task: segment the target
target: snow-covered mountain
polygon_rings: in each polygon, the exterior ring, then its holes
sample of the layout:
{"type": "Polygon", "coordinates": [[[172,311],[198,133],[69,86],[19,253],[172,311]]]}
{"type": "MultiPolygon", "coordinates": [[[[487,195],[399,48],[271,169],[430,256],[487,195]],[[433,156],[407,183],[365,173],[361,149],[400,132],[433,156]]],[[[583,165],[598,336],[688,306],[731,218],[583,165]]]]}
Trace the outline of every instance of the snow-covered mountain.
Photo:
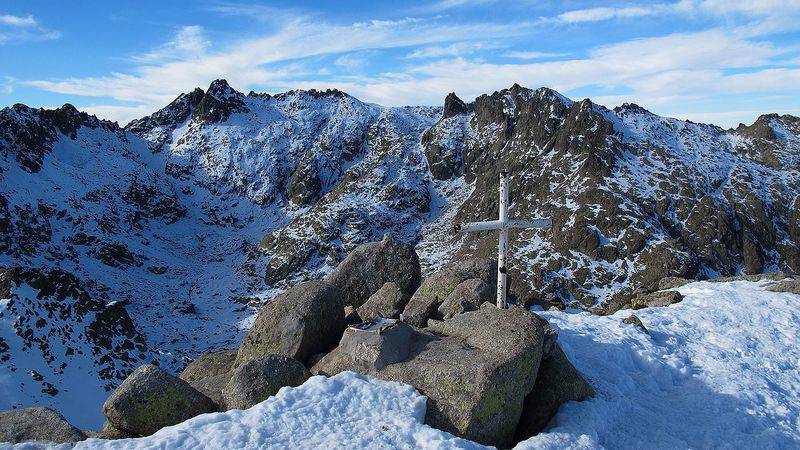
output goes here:
{"type": "Polygon", "coordinates": [[[387,231],[415,245],[428,271],[461,256],[496,252],[496,235],[459,236],[452,233],[452,222],[496,217],[498,171],[511,170],[511,216],[550,215],[554,220],[553,229],[512,234],[512,291],[518,301],[569,304],[600,309],[623,302],[637,289],[670,274],[692,277],[800,269],[800,118],[767,114],[751,125],[731,130],[656,116],[633,104],[610,110],[589,101],[574,102],[551,90],[514,87],[465,103],[451,93],[443,108],[419,107],[390,108],[364,103],[340,91],[292,91],[276,95],[239,93],[220,80],[183,95],[162,110],[122,128],[66,106],[52,111],[17,105],[0,111],[0,381],[0,408],[38,404],[54,406],[80,427],[97,427],[105,393],[138,364],[154,361],[174,372],[202,351],[238,344],[258,305],[298,279],[322,277],[356,245],[381,238],[387,231]]]}

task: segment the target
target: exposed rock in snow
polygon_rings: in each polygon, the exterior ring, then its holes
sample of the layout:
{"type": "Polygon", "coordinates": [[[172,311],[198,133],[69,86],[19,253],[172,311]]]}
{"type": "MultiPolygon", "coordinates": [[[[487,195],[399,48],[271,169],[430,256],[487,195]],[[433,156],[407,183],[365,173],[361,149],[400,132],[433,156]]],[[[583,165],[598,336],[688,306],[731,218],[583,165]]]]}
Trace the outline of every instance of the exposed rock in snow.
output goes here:
{"type": "Polygon", "coordinates": [[[574,102],[549,89],[530,90],[516,85],[467,103],[449,95],[445,109],[422,107],[387,108],[360,101],[340,91],[292,91],[275,95],[238,93],[220,79],[205,90],[199,88],[182,95],[166,107],[123,128],[65,106],[51,111],[16,105],[0,112],[0,267],[48,274],[57,270],[74,277],[100,313],[78,323],[75,315],[50,318],[37,290],[16,284],[0,300],[0,367],[7,376],[0,378],[0,409],[32,405],[52,406],[81,428],[99,428],[103,417],[74,409],[77,398],[97,412],[108,392],[138,363],[153,362],[175,374],[193,358],[212,349],[235,347],[252,324],[258,307],[298,281],[323,278],[351,249],[389,234],[417,247],[422,268],[429,274],[454,260],[495,255],[495,235],[455,236],[451,223],[495,216],[497,174],[502,166],[511,169],[511,211],[517,216],[552,216],[553,230],[522,231],[511,237],[510,292],[521,303],[591,307],[627,304],[640,286],[650,288],[664,276],[701,277],[800,269],[799,120],[791,116],[764,115],[751,126],[731,130],[656,116],[633,104],[610,110],[586,100],[574,102]],[[60,330],[48,349],[40,349],[31,339],[47,328],[60,330]],[[91,337],[81,330],[89,320],[102,321],[103,336],[91,337]],[[33,322],[24,327],[14,326],[27,320],[13,306],[28,305],[33,322]],[[69,342],[87,342],[81,352],[66,354],[69,342]],[[104,350],[92,353],[93,341],[104,342],[104,350]],[[48,317],[48,326],[39,330],[35,321],[48,317]]]}
{"type": "MultiPolygon", "coordinates": [[[[650,336],[620,321],[630,310],[604,317],[576,311],[540,313],[560,329],[559,341],[565,353],[596,389],[596,397],[583,402],[565,404],[545,431],[519,444],[517,449],[685,448],[726,447],[749,448],[796,448],[800,443],[800,370],[796,363],[800,358],[800,299],[796,294],[765,291],[765,282],[693,282],[678,289],[686,298],[679,304],[636,311],[651,330],[650,336]]],[[[248,410],[202,415],[142,439],[111,441],[92,439],[77,444],[77,449],[196,448],[252,448],[261,447],[320,448],[380,448],[475,449],[484,447],[423,425],[426,399],[409,386],[343,373],[332,378],[314,377],[298,388],[283,388],[277,395],[248,410]]],[[[31,444],[17,448],[38,448],[31,444]]]]}

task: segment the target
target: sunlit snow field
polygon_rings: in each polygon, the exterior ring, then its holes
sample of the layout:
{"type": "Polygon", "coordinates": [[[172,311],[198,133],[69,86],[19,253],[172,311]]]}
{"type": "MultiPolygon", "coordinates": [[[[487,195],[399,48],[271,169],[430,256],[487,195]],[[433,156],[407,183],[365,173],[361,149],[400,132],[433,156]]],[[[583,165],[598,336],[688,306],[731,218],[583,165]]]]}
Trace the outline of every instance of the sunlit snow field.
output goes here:
{"type": "MultiPolygon", "coordinates": [[[[650,331],[649,336],[633,326],[620,323],[632,311],[621,311],[612,316],[601,317],[579,312],[539,312],[560,329],[559,341],[570,358],[595,387],[598,396],[586,402],[565,404],[547,431],[521,444],[517,448],[797,448],[800,444],[800,350],[797,345],[800,329],[800,296],[765,291],[760,284],[742,281],[725,283],[695,282],[679,289],[686,297],[679,305],[635,311],[650,331]]],[[[161,431],[148,438],[112,441],[92,439],[79,443],[75,448],[423,448],[436,449],[484,447],[423,425],[425,398],[409,386],[364,378],[348,372],[331,378],[314,377],[298,388],[283,388],[278,395],[250,409],[203,415],[161,431]]],[[[33,448],[26,443],[16,448],[33,448]]]]}

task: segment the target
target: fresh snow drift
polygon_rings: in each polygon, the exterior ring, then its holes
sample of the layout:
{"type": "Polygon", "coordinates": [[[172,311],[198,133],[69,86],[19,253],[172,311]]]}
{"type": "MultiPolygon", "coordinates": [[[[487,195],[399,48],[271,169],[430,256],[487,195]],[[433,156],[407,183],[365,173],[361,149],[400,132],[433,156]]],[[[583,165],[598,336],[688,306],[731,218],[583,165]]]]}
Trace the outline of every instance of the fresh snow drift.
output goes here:
{"type": "MultiPolygon", "coordinates": [[[[540,312],[560,330],[559,340],[565,352],[598,391],[595,398],[584,402],[564,404],[546,432],[520,444],[518,448],[774,448],[797,448],[800,443],[800,348],[800,296],[767,291],[758,283],[739,281],[722,283],[694,282],[679,289],[686,299],[672,306],[635,311],[651,334],[620,321],[632,311],[622,311],[604,318],[584,312],[540,312]]],[[[344,373],[331,378],[314,377],[301,387],[282,389],[278,395],[250,409],[202,415],[146,438],[116,441],[87,440],[75,448],[350,448],[484,448],[422,424],[426,399],[409,386],[344,373]]],[[[24,444],[16,448],[34,448],[24,444]]]]}

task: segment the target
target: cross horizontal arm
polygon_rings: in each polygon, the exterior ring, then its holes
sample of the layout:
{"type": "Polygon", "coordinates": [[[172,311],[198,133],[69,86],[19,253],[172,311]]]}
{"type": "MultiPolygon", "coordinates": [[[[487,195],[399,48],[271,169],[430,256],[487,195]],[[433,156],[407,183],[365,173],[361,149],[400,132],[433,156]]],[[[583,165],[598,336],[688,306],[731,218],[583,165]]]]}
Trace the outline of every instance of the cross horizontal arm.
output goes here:
{"type": "Polygon", "coordinates": [[[552,225],[552,220],[548,218],[546,219],[534,219],[530,220],[518,219],[513,219],[503,223],[499,220],[478,222],[471,222],[460,224],[456,224],[454,227],[456,232],[474,232],[498,230],[512,228],[546,228],[552,225]]]}
{"type": "Polygon", "coordinates": [[[540,218],[538,219],[527,220],[523,219],[511,219],[506,223],[506,227],[511,228],[546,228],[552,226],[552,219],[546,218],[540,218]]]}
{"type": "Polygon", "coordinates": [[[475,222],[471,222],[460,224],[456,224],[454,227],[456,232],[474,232],[483,231],[498,230],[502,228],[502,224],[498,219],[493,221],[475,222]]]}

